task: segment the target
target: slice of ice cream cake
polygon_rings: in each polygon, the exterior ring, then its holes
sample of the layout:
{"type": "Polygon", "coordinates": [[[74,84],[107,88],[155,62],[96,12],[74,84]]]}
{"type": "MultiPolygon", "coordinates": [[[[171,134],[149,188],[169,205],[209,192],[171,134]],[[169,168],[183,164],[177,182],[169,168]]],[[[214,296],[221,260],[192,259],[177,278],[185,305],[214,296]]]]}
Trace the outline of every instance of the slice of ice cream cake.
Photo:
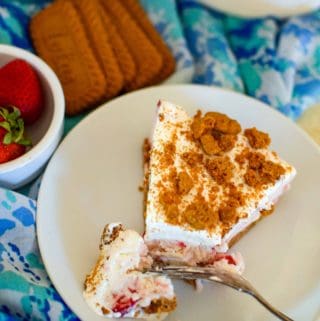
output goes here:
{"type": "Polygon", "coordinates": [[[171,281],[168,277],[149,273],[142,273],[142,270],[150,267],[152,263],[152,259],[148,254],[148,250],[141,236],[136,232],[132,230],[126,230],[120,223],[106,225],[101,238],[100,249],[100,256],[95,266],[85,280],[85,289],[83,295],[90,307],[99,315],[111,318],[140,318],[150,320],[163,320],[169,312],[175,309],[176,305],[176,299],[171,281]]]}
{"type": "Polygon", "coordinates": [[[287,190],[296,173],[295,169],[269,149],[270,139],[269,135],[253,128],[243,130],[238,122],[221,113],[209,112],[203,115],[200,111],[191,118],[182,107],[165,101],[159,101],[156,122],[149,148],[145,142],[145,180],[146,186],[145,209],[145,239],[150,251],[154,258],[167,261],[179,261],[193,265],[223,264],[241,270],[241,257],[237,254],[225,254],[229,247],[256,222],[262,217],[271,213],[275,203],[282,193],[287,190]]]}

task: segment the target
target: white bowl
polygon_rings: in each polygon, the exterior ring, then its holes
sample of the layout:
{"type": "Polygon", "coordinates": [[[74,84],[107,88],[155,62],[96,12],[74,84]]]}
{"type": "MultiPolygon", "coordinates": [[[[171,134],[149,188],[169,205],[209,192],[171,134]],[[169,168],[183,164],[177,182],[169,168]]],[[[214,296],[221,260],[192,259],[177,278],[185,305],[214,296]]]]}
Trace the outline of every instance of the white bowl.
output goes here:
{"type": "Polygon", "coordinates": [[[260,17],[272,15],[278,17],[286,17],[301,14],[307,13],[320,7],[320,0],[197,0],[200,2],[208,6],[221,11],[235,15],[254,18],[255,17],[260,17]]]}
{"type": "Polygon", "coordinates": [[[22,49],[16,47],[5,45],[0,45],[0,67],[12,60],[17,58],[25,60],[35,69],[39,76],[44,94],[45,100],[44,108],[40,117],[34,124],[26,127],[26,134],[32,139],[33,147],[27,153],[13,160],[6,163],[0,164],[0,187],[15,189],[20,187],[26,184],[35,178],[43,169],[45,165],[56,148],[62,136],[64,119],[65,103],[62,87],[57,77],[50,67],[45,62],[35,55],[22,49]]]}

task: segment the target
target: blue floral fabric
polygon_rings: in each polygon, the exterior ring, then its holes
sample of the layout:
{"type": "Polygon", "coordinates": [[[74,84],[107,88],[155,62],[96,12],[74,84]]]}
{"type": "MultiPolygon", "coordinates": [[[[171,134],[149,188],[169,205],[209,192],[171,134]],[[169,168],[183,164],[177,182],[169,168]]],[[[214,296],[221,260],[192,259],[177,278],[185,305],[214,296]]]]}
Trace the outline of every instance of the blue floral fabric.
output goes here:
{"type": "Polygon", "coordinates": [[[48,277],[43,265],[36,240],[35,227],[36,202],[20,194],[9,191],[10,190],[0,189],[0,296],[0,321],[5,320],[32,320],[36,321],[53,320],[76,321],[77,318],[63,302],[61,298],[54,288],[48,277]]]}
{"type": "Polygon", "coordinates": [[[32,50],[32,46],[28,32],[28,26],[30,18],[32,15],[41,9],[51,1],[47,0],[1,0],[0,5],[0,43],[11,44],[24,49],[32,50]]]}
{"type": "MultiPolygon", "coordinates": [[[[243,19],[222,14],[199,4],[194,0],[140,0],[149,17],[173,53],[177,63],[176,73],[168,80],[172,82],[191,82],[224,87],[250,95],[265,102],[295,120],[312,104],[320,100],[320,10],[304,15],[282,20],[271,17],[263,19],[243,19]]],[[[41,178],[30,188],[26,188],[21,191],[25,194],[29,193],[30,198],[0,188],[0,321],[9,320],[51,320],[68,321],[79,320],[64,303],[47,276],[39,253],[35,231],[36,200],[41,178]]],[[[50,0],[0,0],[0,43],[10,44],[33,51],[28,32],[28,24],[31,16],[52,1],[50,0]]],[[[65,133],[84,117],[66,118],[65,133]]]]}
{"type": "MultiPolygon", "coordinates": [[[[142,2],[151,19],[169,46],[175,46],[170,36],[170,25],[177,23],[171,19],[173,9],[178,10],[174,14],[179,16],[183,34],[179,34],[186,42],[186,48],[182,51],[189,50],[194,64],[194,72],[190,80],[196,83],[221,86],[245,93],[269,104],[294,120],[300,116],[307,107],[320,100],[320,31],[320,10],[307,14],[284,20],[269,17],[262,19],[245,19],[224,15],[191,0],[179,0],[175,2],[176,7],[172,7],[172,1],[164,1],[167,7],[170,2],[170,15],[160,14],[159,3],[155,1],[143,0],[142,2]]],[[[184,64],[181,60],[187,60],[190,65],[189,55],[176,55],[177,62],[179,61],[178,68],[183,68],[184,64]]]]}
{"type": "Polygon", "coordinates": [[[219,13],[206,10],[201,6],[188,2],[180,2],[181,20],[184,30],[186,38],[195,61],[195,71],[192,80],[194,83],[205,84],[211,84],[232,89],[239,91],[243,91],[243,84],[240,75],[236,59],[229,45],[225,32],[223,16],[219,13]]]}
{"type": "Polygon", "coordinates": [[[164,0],[158,1],[140,0],[141,3],[147,13],[148,13],[149,17],[171,50],[176,60],[177,67],[177,71],[170,80],[172,82],[190,82],[194,72],[194,63],[192,55],[188,48],[187,40],[185,39],[177,8],[177,4],[175,0],[164,0]]]}

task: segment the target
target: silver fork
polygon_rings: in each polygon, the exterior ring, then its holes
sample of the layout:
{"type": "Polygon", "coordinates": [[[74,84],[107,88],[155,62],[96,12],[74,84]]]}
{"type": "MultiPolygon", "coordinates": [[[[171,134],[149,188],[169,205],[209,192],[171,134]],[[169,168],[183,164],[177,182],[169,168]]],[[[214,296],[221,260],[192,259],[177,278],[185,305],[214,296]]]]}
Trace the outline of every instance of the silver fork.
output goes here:
{"type": "Polygon", "coordinates": [[[195,279],[199,279],[212,281],[220,283],[228,286],[241,292],[247,293],[253,297],[263,305],[267,309],[281,320],[288,321],[295,321],[290,318],[275,308],[261,296],[247,280],[238,274],[225,270],[217,268],[211,267],[202,267],[176,266],[172,265],[164,266],[160,265],[156,265],[147,271],[168,275],[173,278],[194,280],[195,279]]]}

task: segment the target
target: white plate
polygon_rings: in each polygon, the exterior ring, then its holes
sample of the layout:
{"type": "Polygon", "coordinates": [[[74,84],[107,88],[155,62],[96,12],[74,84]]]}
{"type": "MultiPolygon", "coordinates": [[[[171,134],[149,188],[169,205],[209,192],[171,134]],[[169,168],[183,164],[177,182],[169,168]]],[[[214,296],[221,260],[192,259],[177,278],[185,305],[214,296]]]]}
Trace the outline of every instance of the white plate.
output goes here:
{"type": "MultiPolygon", "coordinates": [[[[92,113],[73,130],[62,143],[49,164],[43,178],[38,201],[37,230],[41,253],[50,278],[65,301],[82,320],[102,320],[90,310],[82,297],[83,281],[97,259],[99,238],[104,225],[110,222],[121,221],[128,227],[143,231],[142,196],[138,189],[143,177],[142,168],[142,142],[151,132],[155,116],[155,106],[160,97],[184,106],[192,114],[200,107],[204,110],[218,110],[238,119],[244,127],[255,126],[270,133],[273,141],[272,147],[297,168],[298,174],[290,191],[281,199],[274,214],[261,222],[235,246],[243,253],[247,266],[245,275],[273,304],[298,320],[313,320],[320,307],[320,232],[320,196],[319,192],[320,172],[320,154],[317,148],[298,127],[286,118],[260,102],[233,92],[210,87],[191,85],[175,85],[150,88],[123,96],[106,104],[92,113]]],[[[250,297],[217,285],[207,285],[201,294],[195,293],[190,286],[176,282],[179,305],[178,310],[169,317],[168,321],[222,320],[253,321],[272,320],[271,316],[250,297]]]]}
{"type": "Polygon", "coordinates": [[[306,13],[320,7],[320,0],[197,0],[204,4],[215,9],[228,13],[245,17],[261,17],[270,15],[278,17],[286,17],[306,13]]]}

